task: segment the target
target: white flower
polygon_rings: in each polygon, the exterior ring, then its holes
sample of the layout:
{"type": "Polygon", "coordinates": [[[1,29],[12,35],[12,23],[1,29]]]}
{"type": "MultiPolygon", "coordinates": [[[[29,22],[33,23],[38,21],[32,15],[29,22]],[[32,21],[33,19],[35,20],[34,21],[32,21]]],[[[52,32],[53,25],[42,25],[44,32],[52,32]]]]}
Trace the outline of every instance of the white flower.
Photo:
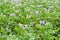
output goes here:
{"type": "Polygon", "coordinates": [[[9,1],[8,0],[4,0],[5,3],[9,1]]]}
{"type": "Polygon", "coordinates": [[[49,9],[52,9],[53,7],[54,6],[50,6],[49,9]]]}
{"type": "Polygon", "coordinates": [[[24,25],[20,23],[17,25],[20,27],[24,27],[24,25]]]}
{"type": "Polygon", "coordinates": [[[21,0],[10,0],[13,2],[21,2],[21,0]]]}
{"type": "Polygon", "coordinates": [[[10,16],[16,16],[16,14],[12,13],[11,12],[10,16]]]}
{"type": "Polygon", "coordinates": [[[44,24],[47,25],[51,23],[47,22],[44,24]]]}
{"type": "Polygon", "coordinates": [[[58,2],[59,1],[55,0],[54,4],[57,4],[58,2]]]}
{"type": "Polygon", "coordinates": [[[47,13],[49,13],[51,9],[47,9],[47,13]]]}
{"type": "Polygon", "coordinates": [[[30,12],[31,15],[33,12],[30,12]]]}
{"type": "Polygon", "coordinates": [[[12,10],[15,10],[15,6],[11,7],[14,9],[12,10]]]}
{"type": "Polygon", "coordinates": [[[36,14],[40,13],[38,12],[40,11],[35,11],[36,14]]]}
{"type": "Polygon", "coordinates": [[[23,5],[21,4],[20,2],[19,6],[23,5]]]}
{"type": "Polygon", "coordinates": [[[43,0],[43,2],[47,2],[47,0],[43,0]]]}
{"type": "Polygon", "coordinates": [[[32,22],[30,22],[30,26],[34,26],[34,23],[32,22]]]}
{"type": "Polygon", "coordinates": [[[16,3],[21,2],[21,0],[11,0],[11,4],[15,4],[16,3]]]}
{"type": "Polygon", "coordinates": [[[9,28],[10,27],[6,27],[5,31],[6,29],[6,32],[9,28]]]}
{"type": "Polygon", "coordinates": [[[27,13],[26,18],[31,18],[31,15],[28,15],[27,13]]]}
{"type": "Polygon", "coordinates": [[[54,8],[53,6],[49,6],[48,10],[47,8],[47,13],[51,12],[49,11],[54,8]]]}
{"type": "Polygon", "coordinates": [[[5,17],[6,17],[6,15],[2,15],[5,17]]]}
{"type": "Polygon", "coordinates": [[[34,2],[34,0],[30,0],[29,3],[33,4],[34,2]]]}
{"type": "Polygon", "coordinates": [[[18,5],[20,4],[15,4],[16,7],[20,6],[18,5]]]}
{"type": "Polygon", "coordinates": [[[15,10],[15,12],[19,12],[19,10],[15,10]]]}
{"type": "Polygon", "coordinates": [[[40,25],[44,25],[45,23],[45,21],[39,21],[40,25]]]}
{"type": "Polygon", "coordinates": [[[47,9],[46,8],[42,8],[46,11],[44,12],[47,12],[47,9]]]}
{"type": "Polygon", "coordinates": [[[50,23],[44,20],[45,21],[39,21],[40,25],[46,25],[50,24],[50,23]]]}
{"type": "Polygon", "coordinates": [[[17,7],[23,5],[20,3],[16,3],[15,6],[17,7]]]}
{"type": "Polygon", "coordinates": [[[27,28],[28,28],[28,25],[25,24],[24,27],[27,28]]]}
{"type": "Polygon", "coordinates": [[[28,13],[26,17],[27,18],[29,18],[28,13]]]}
{"type": "Polygon", "coordinates": [[[26,10],[24,11],[30,11],[30,8],[28,7],[24,9],[26,10]]]}
{"type": "Polygon", "coordinates": [[[60,34],[57,35],[60,37],[60,34]]]}
{"type": "Polygon", "coordinates": [[[38,9],[40,7],[43,7],[43,5],[38,5],[38,9]]]}
{"type": "Polygon", "coordinates": [[[34,8],[36,6],[32,5],[30,6],[34,8]]]}

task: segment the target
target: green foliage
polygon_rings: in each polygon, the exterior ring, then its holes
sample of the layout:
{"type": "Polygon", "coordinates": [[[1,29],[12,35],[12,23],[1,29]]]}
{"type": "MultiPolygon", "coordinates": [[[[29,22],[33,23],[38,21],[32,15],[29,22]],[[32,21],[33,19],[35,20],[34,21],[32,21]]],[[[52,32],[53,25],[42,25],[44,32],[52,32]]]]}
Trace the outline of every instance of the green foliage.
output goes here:
{"type": "Polygon", "coordinates": [[[60,0],[22,0],[19,2],[15,1],[17,2],[14,1],[13,3],[12,0],[8,0],[7,2],[3,0],[0,0],[0,40],[60,40],[60,0]]]}

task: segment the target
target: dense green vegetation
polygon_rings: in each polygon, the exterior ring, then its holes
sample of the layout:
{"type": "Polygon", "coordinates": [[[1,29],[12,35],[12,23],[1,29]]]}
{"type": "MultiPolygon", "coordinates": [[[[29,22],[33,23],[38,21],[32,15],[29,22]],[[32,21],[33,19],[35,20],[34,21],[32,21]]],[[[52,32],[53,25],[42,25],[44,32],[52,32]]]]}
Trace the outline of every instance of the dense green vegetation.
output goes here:
{"type": "Polygon", "coordinates": [[[60,40],[60,0],[20,0],[19,2],[17,1],[11,1],[13,0],[5,1],[7,0],[3,1],[5,0],[0,0],[0,40],[60,40]]]}

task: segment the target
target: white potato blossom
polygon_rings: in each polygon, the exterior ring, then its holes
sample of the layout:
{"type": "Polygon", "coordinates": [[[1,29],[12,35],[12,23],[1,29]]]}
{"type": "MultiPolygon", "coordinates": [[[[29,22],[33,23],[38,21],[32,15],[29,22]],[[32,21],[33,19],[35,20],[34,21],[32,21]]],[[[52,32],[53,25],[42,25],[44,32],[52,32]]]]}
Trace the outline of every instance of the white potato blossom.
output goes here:
{"type": "Polygon", "coordinates": [[[10,0],[13,2],[21,2],[21,0],[10,0]]]}
{"type": "Polygon", "coordinates": [[[52,4],[48,3],[49,6],[52,4]]]}
{"type": "Polygon", "coordinates": [[[11,12],[10,16],[16,16],[16,14],[12,13],[11,12]]]}
{"type": "Polygon", "coordinates": [[[16,3],[15,6],[18,7],[20,5],[16,3]]]}
{"type": "Polygon", "coordinates": [[[23,5],[20,3],[16,3],[15,5],[16,7],[21,6],[23,5]]]}
{"type": "Polygon", "coordinates": [[[20,23],[17,25],[20,27],[24,27],[24,25],[20,23]]]}
{"type": "Polygon", "coordinates": [[[31,18],[31,15],[28,15],[27,13],[26,18],[31,18]]]}
{"type": "Polygon", "coordinates": [[[50,9],[48,9],[47,12],[48,14],[50,11],[50,9]]]}
{"type": "Polygon", "coordinates": [[[19,3],[19,7],[20,6],[23,4],[19,3]]]}
{"type": "Polygon", "coordinates": [[[38,12],[40,11],[35,11],[36,14],[40,13],[38,12]]]}
{"type": "Polygon", "coordinates": [[[60,37],[60,34],[57,35],[60,37]]]}
{"type": "Polygon", "coordinates": [[[45,21],[39,21],[40,25],[44,25],[45,23],[45,21]]]}
{"type": "Polygon", "coordinates": [[[32,5],[30,6],[34,8],[36,6],[32,5]]]}
{"type": "Polygon", "coordinates": [[[9,1],[8,0],[4,0],[5,3],[9,1]]]}
{"type": "Polygon", "coordinates": [[[30,26],[34,26],[34,23],[32,22],[30,22],[30,26]]]}
{"type": "Polygon", "coordinates": [[[28,28],[28,25],[26,24],[23,26],[26,28],[28,28]]]}
{"type": "Polygon", "coordinates": [[[50,10],[54,8],[53,6],[49,6],[49,7],[46,12],[49,13],[50,11],[50,10]]]}
{"type": "Polygon", "coordinates": [[[43,7],[43,5],[38,5],[38,9],[40,7],[43,7]]]}
{"type": "Polygon", "coordinates": [[[45,21],[39,21],[40,25],[47,25],[51,23],[49,22],[48,22],[44,20],[45,21]]]}
{"type": "Polygon", "coordinates": [[[9,28],[10,27],[6,27],[5,31],[6,29],[6,32],[9,28]]]}
{"type": "Polygon", "coordinates": [[[49,9],[52,9],[53,7],[54,6],[49,6],[49,9]]]}
{"type": "Polygon", "coordinates": [[[31,15],[33,12],[30,12],[31,15]]]}
{"type": "Polygon", "coordinates": [[[26,10],[24,11],[30,11],[30,8],[28,7],[24,9],[26,10]]]}
{"type": "Polygon", "coordinates": [[[19,12],[19,10],[15,10],[15,12],[19,12]]]}
{"type": "Polygon", "coordinates": [[[55,0],[54,4],[56,5],[58,2],[59,1],[55,0]]]}
{"type": "Polygon", "coordinates": [[[12,9],[15,10],[15,6],[13,6],[12,9]]]}
{"type": "Polygon", "coordinates": [[[34,2],[34,0],[30,0],[29,2],[34,2]]]}
{"type": "Polygon", "coordinates": [[[43,0],[43,2],[47,2],[47,0],[43,0]]]}
{"type": "Polygon", "coordinates": [[[33,0],[29,0],[31,1],[29,2],[33,4],[35,2],[33,0]]]}
{"type": "Polygon", "coordinates": [[[26,18],[29,18],[28,14],[27,13],[26,18]]]}
{"type": "Polygon", "coordinates": [[[0,16],[2,16],[6,17],[6,15],[2,14],[0,14],[0,16]]]}
{"type": "Polygon", "coordinates": [[[46,21],[45,25],[47,25],[51,24],[51,23],[46,21]]]}
{"type": "Polygon", "coordinates": [[[46,11],[44,12],[47,12],[47,9],[46,8],[42,8],[46,11]]]}
{"type": "Polygon", "coordinates": [[[5,17],[6,17],[6,15],[2,15],[5,17]]]}
{"type": "Polygon", "coordinates": [[[11,4],[13,4],[21,2],[23,0],[11,0],[11,4]]]}

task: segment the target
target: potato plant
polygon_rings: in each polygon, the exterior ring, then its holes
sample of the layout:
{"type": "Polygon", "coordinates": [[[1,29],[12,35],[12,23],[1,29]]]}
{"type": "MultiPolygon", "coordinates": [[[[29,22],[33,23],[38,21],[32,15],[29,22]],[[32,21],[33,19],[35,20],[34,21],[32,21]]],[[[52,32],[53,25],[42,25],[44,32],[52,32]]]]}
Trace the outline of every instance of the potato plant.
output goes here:
{"type": "Polygon", "coordinates": [[[60,0],[0,0],[0,40],[60,40],[60,0]]]}

